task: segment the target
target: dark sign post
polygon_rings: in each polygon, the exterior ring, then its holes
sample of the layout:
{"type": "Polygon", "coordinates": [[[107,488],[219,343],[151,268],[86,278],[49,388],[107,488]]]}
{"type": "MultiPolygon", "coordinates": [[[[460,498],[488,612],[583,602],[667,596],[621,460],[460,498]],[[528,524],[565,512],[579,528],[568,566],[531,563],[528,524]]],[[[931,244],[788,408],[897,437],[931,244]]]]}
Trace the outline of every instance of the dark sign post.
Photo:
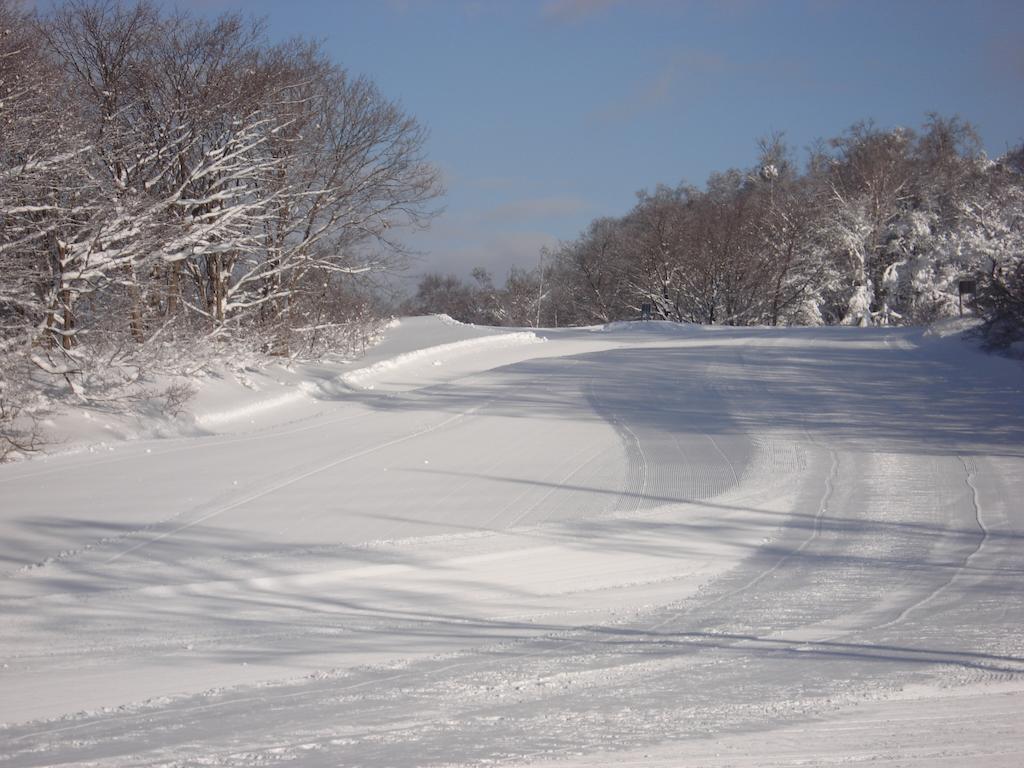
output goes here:
{"type": "Polygon", "coordinates": [[[958,285],[959,293],[959,313],[961,317],[963,314],[963,298],[965,294],[975,295],[977,287],[975,280],[964,279],[959,281],[958,285]]]}

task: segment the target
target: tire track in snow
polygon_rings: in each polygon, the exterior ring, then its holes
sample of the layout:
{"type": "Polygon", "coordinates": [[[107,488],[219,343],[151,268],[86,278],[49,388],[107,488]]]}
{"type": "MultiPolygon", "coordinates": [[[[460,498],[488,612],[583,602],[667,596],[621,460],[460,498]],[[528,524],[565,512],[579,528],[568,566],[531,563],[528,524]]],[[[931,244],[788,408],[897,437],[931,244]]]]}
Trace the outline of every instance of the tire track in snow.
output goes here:
{"type": "MultiPolygon", "coordinates": [[[[599,397],[592,378],[588,384],[588,392],[595,411],[604,416],[619,434],[626,449],[628,462],[627,483],[622,492],[623,497],[635,499],[635,503],[620,511],[628,513],[638,511],[652,479],[650,465],[643,442],[634,429],[599,397]]],[[[832,466],[825,482],[825,491],[819,506],[811,536],[800,545],[797,550],[786,554],[770,568],[739,588],[687,610],[676,612],[651,626],[645,627],[646,631],[655,631],[686,613],[715,604],[755,587],[794,556],[806,549],[821,533],[823,519],[833,492],[838,471],[838,457],[835,451],[830,449],[832,466]]],[[[726,489],[715,489],[715,478],[705,466],[700,466],[690,479],[696,484],[689,496],[709,498],[721,494],[726,489]],[[707,494],[697,493],[699,485],[707,494]]],[[[717,453],[724,461],[732,478],[734,488],[739,489],[740,479],[735,466],[711,434],[699,433],[708,439],[717,453]]],[[[676,433],[672,432],[670,437],[682,460],[688,459],[676,433]]],[[[557,652],[588,642],[586,638],[560,643],[557,652]]],[[[543,649],[518,657],[525,658],[553,653],[557,651],[543,649]]],[[[766,450],[774,460],[775,441],[767,441],[766,450]]],[[[587,627],[578,627],[559,634],[565,636],[587,630],[587,627]]],[[[746,366],[741,349],[736,352],[741,364],[746,366]]],[[[664,402],[668,399],[658,395],[657,400],[664,402]]],[[[755,492],[742,498],[757,497],[755,492]]],[[[552,641],[557,641],[557,637],[547,637],[552,641]]]]}
{"type": "Polygon", "coordinates": [[[907,606],[894,618],[866,629],[867,631],[884,630],[903,622],[912,614],[932,603],[947,591],[971,566],[971,562],[980,555],[990,537],[990,533],[984,522],[978,489],[974,479],[978,473],[975,461],[959,455],[958,458],[962,465],[965,473],[965,482],[969,489],[975,524],[979,530],[979,536],[975,546],[948,578],[923,597],[907,606]]]}
{"type": "Polygon", "coordinates": [[[626,455],[626,470],[622,488],[619,492],[619,498],[614,506],[614,511],[628,513],[637,511],[640,507],[647,490],[649,467],[646,455],[639,439],[634,431],[629,426],[597,393],[594,377],[587,381],[587,398],[595,412],[611,425],[621,439],[626,455]]]}
{"type": "MultiPolygon", "coordinates": [[[[709,499],[718,496],[739,485],[740,478],[735,466],[711,433],[704,431],[688,431],[684,432],[673,430],[670,434],[673,447],[678,453],[680,458],[679,470],[673,478],[680,497],[692,500],[709,499]],[[711,443],[714,454],[708,454],[706,448],[697,444],[703,439],[711,443]],[[715,455],[721,458],[722,462],[713,461],[715,455]]],[[[649,396],[657,401],[666,413],[675,413],[686,401],[675,388],[660,388],[649,396]]],[[[723,405],[727,402],[719,390],[705,382],[704,388],[715,391],[723,405]]],[[[710,364],[706,369],[709,379],[715,366],[710,364]]],[[[729,413],[726,407],[722,413],[729,413]]]]}
{"type": "MultiPolygon", "coordinates": [[[[825,478],[823,493],[817,507],[811,533],[795,550],[784,553],[767,569],[759,572],[743,584],[724,593],[682,610],[673,612],[665,618],[650,627],[649,631],[656,631],[687,614],[714,606],[754,589],[767,578],[775,573],[794,557],[806,550],[821,534],[823,523],[835,490],[839,472],[839,458],[835,449],[829,448],[831,466],[825,478]]],[[[779,463],[777,441],[755,437],[751,443],[760,446],[758,462],[773,466],[779,463]]],[[[756,376],[747,375],[741,380],[747,385],[740,389],[742,396],[748,396],[753,389],[763,394],[766,388],[764,382],[756,376]],[[760,382],[759,386],[750,386],[755,381],[760,382]]],[[[738,489],[739,479],[735,467],[711,435],[706,434],[710,441],[729,466],[738,489]]],[[[736,358],[741,368],[746,369],[750,367],[742,346],[736,349],[736,358]]],[[[712,377],[711,382],[715,391],[730,393],[730,388],[712,377]]],[[[808,442],[814,442],[805,427],[803,431],[808,442]]]]}
{"type": "Polygon", "coordinates": [[[616,420],[615,425],[628,435],[627,448],[627,455],[629,463],[627,474],[627,479],[622,492],[623,499],[632,499],[626,503],[625,508],[618,511],[635,512],[639,510],[647,493],[650,470],[650,465],[642,443],[634,431],[627,423],[616,420]]]}
{"type": "MultiPolygon", "coordinates": [[[[629,514],[638,511],[652,481],[657,481],[662,473],[652,473],[644,442],[628,422],[597,393],[594,379],[589,379],[587,391],[592,407],[612,425],[618,433],[626,450],[627,460],[626,481],[620,495],[623,500],[629,499],[632,503],[617,505],[617,512],[629,514]]],[[[754,587],[796,553],[788,553],[767,572],[760,574],[745,586],[686,611],[676,612],[649,628],[649,632],[658,629],[691,610],[714,604],[754,587]]],[[[696,467],[691,479],[695,485],[690,496],[702,496],[706,498],[721,494],[726,489],[715,489],[715,478],[706,467],[696,467]],[[708,494],[696,493],[699,485],[708,494]]],[[[834,482],[833,474],[838,470],[838,458],[832,450],[833,467],[826,481],[826,491],[819,509],[814,530],[810,538],[799,547],[797,553],[804,550],[820,533],[823,516],[832,493],[834,482]]],[[[715,451],[724,461],[735,488],[739,489],[740,477],[735,466],[710,433],[703,432],[699,435],[708,439],[715,451]]],[[[770,463],[775,463],[775,441],[768,440],[759,453],[770,463]]],[[[686,453],[675,432],[669,432],[672,443],[682,459],[686,460],[686,453]]],[[[719,382],[719,386],[710,387],[722,401],[726,399],[722,394],[728,389],[719,382]]],[[[561,650],[587,641],[579,640],[560,645],[561,650]]],[[[742,366],[747,367],[741,350],[737,350],[737,358],[742,366]]],[[[664,395],[652,393],[652,397],[661,402],[669,402],[664,395]]],[[[756,498],[756,492],[740,498],[756,498]]],[[[752,377],[745,377],[743,381],[750,383],[752,377]]],[[[552,653],[555,651],[539,651],[535,653],[552,653]]]]}
{"type": "Polygon", "coordinates": [[[716,451],[726,462],[729,468],[733,481],[734,487],[738,487],[740,482],[739,476],[734,463],[724,452],[719,445],[714,436],[707,432],[705,435],[711,443],[716,451]]]}
{"type": "MultiPolygon", "coordinates": [[[[840,461],[838,452],[829,446],[830,466],[824,480],[824,487],[814,515],[811,533],[794,549],[781,554],[768,568],[759,572],[742,584],[719,595],[698,601],[680,610],[672,611],[663,619],[650,626],[649,631],[656,631],[687,615],[702,611],[753,590],[803,552],[821,537],[825,518],[828,514],[839,479],[840,461]]],[[[783,464],[778,442],[762,434],[750,436],[752,445],[757,446],[755,463],[764,471],[770,469],[769,475],[775,476],[790,468],[783,464]]],[[[763,396],[769,392],[766,382],[755,374],[748,373],[741,378],[743,384],[738,389],[713,377],[708,381],[714,391],[724,393],[722,399],[727,400],[731,397],[749,398],[753,393],[763,396]]],[[[752,367],[744,352],[749,342],[735,349],[736,359],[741,369],[746,370],[752,367]]],[[[710,441],[729,466],[738,488],[739,480],[735,467],[711,435],[706,434],[710,441]]],[[[805,441],[810,444],[817,443],[804,422],[801,431],[805,441]]],[[[777,340],[761,339],[762,344],[772,345],[777,340]]],[[[756,488],[750,496],[757,497],[756,488]]]]}
{"type": "Polygon", "coordinates": [[[789,561],[800,554],[816,540],[820,537],[825,516],[829,510],[829,505],[838,479],[839,465],[838,456],[834,449],[830,449],[831,467],[825,479],[825,488],[815,516],[811,534],[794,550],[785,553],[768,568],[758,573],[752,578],[740,586],[728,591],[709,600],[705,600],[690,608],[675,612],[664,619],[650,626],[649,631],[656,631],[687,614],[708,608],[752,590],[781,568],[789,561]]]}
{"type": "Polygon", "coordinates": [[[694,501],[714,498],[726,492],[729,488],[738,485],[739,479],[732,463],[720,448],[710,433],[690,433],[694,437],[707,438],[712,444],[717,454],[724,460],[725,464],[710,462],[703,453],[695,460],[691,456],[691,451],[701,449],[692,443],[685,447],[678,434],[672,434],[672,442],[680,457],[681,465],[688,472],[679,472],[677,486],[680,496],[694,501]],[[683,479],[689,479],[689,487],[684,487],[683,479]]]}

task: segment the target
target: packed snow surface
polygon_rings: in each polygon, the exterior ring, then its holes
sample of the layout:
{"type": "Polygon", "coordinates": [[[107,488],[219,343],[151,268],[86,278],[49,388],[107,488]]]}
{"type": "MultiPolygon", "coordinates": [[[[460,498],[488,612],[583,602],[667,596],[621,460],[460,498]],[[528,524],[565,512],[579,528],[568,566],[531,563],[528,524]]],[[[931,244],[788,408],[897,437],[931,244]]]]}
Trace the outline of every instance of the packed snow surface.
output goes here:
{"type": "Polygon", "coordinates": [[[1018,362],[983,356],[956,334],[900,329],[713,329],[653,323],[532,332],[477,328],[434,317],[402,319],[363,360],[205,378],[177,438],[96,441],[68,415],[69,444],[61,454],[0,467],[0,766],[52,765],[569,766],[1023,765],[1024,741],[1024,370],[1018,362]]]}

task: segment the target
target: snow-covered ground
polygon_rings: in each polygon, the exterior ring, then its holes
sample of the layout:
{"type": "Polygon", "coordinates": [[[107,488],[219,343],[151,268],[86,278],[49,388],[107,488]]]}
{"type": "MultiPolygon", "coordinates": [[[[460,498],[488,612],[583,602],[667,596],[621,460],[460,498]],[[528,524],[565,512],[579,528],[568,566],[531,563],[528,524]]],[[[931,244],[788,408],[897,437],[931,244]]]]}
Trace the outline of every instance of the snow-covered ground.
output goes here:
{"type": "Polygon", "coordinates": [[[203,379],[190,416],[156,430],[177,438],[119,440],[130,432],[96,414],[71,414],[52,426],[69,436],[61,454],[0,468],[0,764],[401,766],[468,765],[802,766],[839,764],[1020,766],[1024,759],[1024,366],[981,354],[957,336],[911,330],[698,328],[655,323],[511,333],[416,317],[394,326],[363,361],[257,372],[203,379]]]}

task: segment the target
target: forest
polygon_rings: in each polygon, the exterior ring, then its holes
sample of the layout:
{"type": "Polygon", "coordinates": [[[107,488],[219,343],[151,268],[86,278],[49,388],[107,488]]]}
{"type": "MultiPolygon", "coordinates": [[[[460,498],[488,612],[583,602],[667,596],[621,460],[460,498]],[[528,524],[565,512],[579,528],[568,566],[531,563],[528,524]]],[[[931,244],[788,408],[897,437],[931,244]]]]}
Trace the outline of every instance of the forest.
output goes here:
{"type": "Polygon", "coordinates": [[[884,129],[867,120],[810,149],[802,168],[780,133],[760,140],[757,165],[713,174],[702,188],[682,185],[641,192],[634,207],[625,216],[598,218],[576,239],[543,253],[537,269],[512,269],[504,286],[496,289],[492,275],[478,268],[469,282],[452,275],[428,274],[422,279],[409,310],[446,313],[466,322],[519,326],[584,325],[650,317],[678,322],[737,325],[919,325],[966,311],[988,318],[991,343],[1003,347],[1019,338],[1024,312],[1024,147],[993,160],[986,157],[975,129],[961,118],[929,115],[921,130],[884,129]]]}

